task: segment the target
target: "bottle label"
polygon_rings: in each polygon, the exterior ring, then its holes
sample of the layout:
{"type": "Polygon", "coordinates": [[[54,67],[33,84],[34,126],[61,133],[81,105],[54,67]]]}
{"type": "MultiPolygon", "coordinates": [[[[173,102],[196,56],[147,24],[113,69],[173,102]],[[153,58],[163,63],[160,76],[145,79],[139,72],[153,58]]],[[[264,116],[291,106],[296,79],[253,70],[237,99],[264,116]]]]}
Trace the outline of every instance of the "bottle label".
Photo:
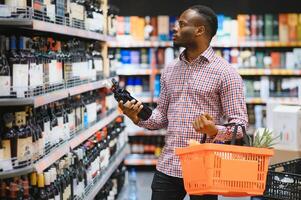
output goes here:
{"type": "Polygon", "coordinates": [[[0,96],[10,96],[10,91],[11,81],[10,76],[0,76],[0,96]]]}
{"type": "Polygon", "coordinates": [[[51,133],[50,135],[51,139],[50,140],[52,145],[59,143],[59,139],[60,135],[59,130],[59,126],[54,126],[56,127],[52,127],[51,133]]]}
{"type": "Polygon", "coordinates": [[[75,116],[76,114],[76,118],[75,125],[76,123],[76,128],[80,127],[80,126],[82,122],[81,108],[79,107],[77,107],[76,109],[76,113],[75,116]]]}
{"type": "Polygon", "coordinates": [[[103,70],[103,61],[100,59],[94,59],[94,63],[96,71],[102,72],[103,70]]]}
{"type": "Polygon", "coordinates": [[[92,123],[92,122],[96,121],[97,115],[97,111],[96,113],[97,108],[97,104],[96,103],[92,103],[87,105],[86,104],[88,119],[88,123],[92,123]]]}
{"type": "Polygon", "coordinates": [[[59,141],[64,139],[64,119],[63,117],[59,117],[57,118],[58,122],[58,126],[57,130],[58,138],[59,141]]]}
{"type": "Polygon", "coordinates": [[[42,64],[30,63],[29,74],[29,80],[30,86],[34,87],[43,85],[43,66],[42,64]]]}
{"type": "Polygon", "coordinates": [[[11,154],[11,149],[10,140],[2,140],[2,146],[3,148],[1,150],[1,155],[2,153],[1,157],[2,159],[0,163],[0,168],[4,170],[10,170],[12,169],[11,154]]]}
{"type": "Polygon", "coordinates": [[[54,200],[60,200],[60,195],[56,195],[54,198],[54,200]]]}
{"type": "Polygon", "coordinates": [[[69,115],[68,113],[69,127],[70,132],[73,132],[75,128],[75,114],[74,109],[69,115]]]}
{"type": "Polygon", "coordinates": [[[64,126],[64,140],[68,140],[70,137],[70,128],[69,123],[65,123],[64,126]]]}
{"type": "Polygon", "coordinates": [[[27,64],[13,64],[13,91],[15,91],[17,95],[18,99],[19,98],[25,97],[25,91],[29,90],[28,89],[28,77],[29,65],[27,64]]]}
{"type": "Polygon", "coordinates": [[[25,138],[18,138],[17,154],[17,158],[19,162],[27,161],[30,160],[33,152],[32,146],[33,147],[32,141],[32,137],[27,137],[25,138]]]}
{"type": "Polygon", "coordinates": [[[50,127],[50,121],[46,122],[44,122],[44,127],[45,141],[45,146],[47,143],[47,146],[50,142],[50,135],[51,137],[50,132],[51,132],[50,127]]]}
{"type": "Polygon", "coordinates": [[[77,195],[78,189],[78,183],[76,178],[74,178],[73,181],[73,188],[74,196],[77,195]]]}
{"type": "Polygon", "coordinates": [[[43,156],[44,155],[45,141],[45,134],[46,133],[42,132],[42,138],[39,138],[38,141],[38,151],[40,156],[43,156]]]}

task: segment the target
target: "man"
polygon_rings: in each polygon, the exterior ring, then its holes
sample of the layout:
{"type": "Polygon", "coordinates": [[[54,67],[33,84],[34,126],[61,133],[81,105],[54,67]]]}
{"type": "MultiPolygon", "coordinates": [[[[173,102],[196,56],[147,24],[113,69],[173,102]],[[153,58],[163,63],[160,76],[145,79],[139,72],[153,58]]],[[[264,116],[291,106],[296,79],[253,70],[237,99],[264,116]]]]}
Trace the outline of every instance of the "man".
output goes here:
{"type": "MultiPolygon", "coordinates": [[[[157,167],[152,184],[152,200],[182,200],[186,194],[183,183],[181,168],[179,159],[175,154],[175,148],[186,147],[190,139],[201,141],[205,134],[207,135],[206,143],[215,140],[228,140],[231,135],[229,135],[226,127],[222,126],[220,121],[223,117],[227,117],[229,123],[233,122],[243,124],[247,127],[247,119],[246,104],[243,92],[243,82],[237,71],[228,64],[223,58],[217,56],[210,45],[212,37],[216,34],[217,28],[217,18],[214,12],[208,7],[198,5],[190,8],[183,12],[178,20],[178,24],[174,29],[174,35],[173,40],[175,45],[187,48],[181,54],[178,59],[171,64],[165,67],[161,77],[161,91],[157,107],[150,118],[145,121],[140,120],[137,114],[142,108],[141,102],[123,102],[119,102],[119,106],[123,111],[135,124],[148,129],[156,129],[167,128],[167,133],[165,137],[165,145],[162,153],[159,158],[157,167]]],[[[203,196],[190,196],[192,200],[216,200],[218,196],[212,195],[207,195],[203,196]]]]}

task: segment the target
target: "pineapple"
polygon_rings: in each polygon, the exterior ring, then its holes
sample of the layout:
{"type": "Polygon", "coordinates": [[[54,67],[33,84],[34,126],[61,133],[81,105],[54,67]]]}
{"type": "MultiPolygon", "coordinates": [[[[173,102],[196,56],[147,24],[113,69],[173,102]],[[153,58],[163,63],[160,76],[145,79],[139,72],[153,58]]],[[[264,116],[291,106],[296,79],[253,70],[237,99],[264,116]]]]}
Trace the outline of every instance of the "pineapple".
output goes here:
{"type": "Polygon", "coordinates": [[[273,138],[273,132],[267,128],[264,128],[263,131],[260,131],[258,128],[257,130],[253,139],[254,140],[250,140],[251,142],[251,146],[257,147],[260,148],[272,148],[272,146],[276,144],[275,141],[275,140],[279,138],[279,136],[273,138]]]}

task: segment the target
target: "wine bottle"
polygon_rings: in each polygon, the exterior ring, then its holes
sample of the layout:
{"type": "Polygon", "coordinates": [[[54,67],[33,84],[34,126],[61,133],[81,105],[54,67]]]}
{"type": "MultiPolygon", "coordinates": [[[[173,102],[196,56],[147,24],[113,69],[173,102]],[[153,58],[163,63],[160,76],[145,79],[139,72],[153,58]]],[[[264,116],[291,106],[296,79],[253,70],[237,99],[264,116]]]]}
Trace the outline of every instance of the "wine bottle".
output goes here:
{"type": "Polygon", "coordinates": [[[0,198],[1,200],[5,200],[7,196],[6,192],[7,188],[7,185],[5,180],[1,180],[0,183],[0,198]]]}
{"type": "Polygon", "coordinates": [[[53,191],[54,197],[55,200],[60,200],[61,193],[60,192],[60,188],[57,178],[57,173],[55,168],[52,168],[48,171],[50,171],[51,177],[51,183],[52,187],[51,187],[53,191]]]}
{"type": "Polygon", "coordinates": [[[39,190],[37,186],[37,176],[36,172],[34,172],[30,174],[30,186],[31,184],[30,191],[30,195],[31,195],[33,199],[38,199],[39,195],[38,197],[39,193],[39,190]]]}
{"type": "Polygon", "coordinates": [[[17,154],[17,141],[16,139],[17,133],[13,127],[13,123],[14,117],[12,113],[4,113],[3,116],[3,123],[4,125],[2,133],[2,137],[3,157],[4,161],[0,161],[3,163],[3,170],[11,170],[13,167],[13,158],[16,158],[17,154]]]}
{"type": "Polygon", "coordinates": [[[49,198],[45,189],[45,183],[44,185],[45,181],[44,176],[41,172],[41,174],[38,174],[38,187],[39,191],[38,195],[38,199],[43,200],[48,200],[49,198]]]}
{"type": "Polygon", "coordinates": [[[51,174],[48,172],[44,172],[45,187],[45,191],[47,195],[49,200],[54,200],[54,196],[53,189],[51,187],[51,174]]]}
{"type": "Polygon", "coordinates": [[[29,124],[29,121],[27,121],[27,113],[29,113],[29,107],[26,107],[26,110],[21,112],[16,112],[15,115],[15,119],[18,132],[17,135],[17,161],[18,161],[15,166],[17,168],[26,166],[30,164],[33,150],[32,149],[33,145],[32,140],[32,130],[29,124]]]}
{"type": "Polygon", "coordinates": [[[6,54],[6,42],[7,38],[5,36],[1,35],[0,36],[0,99],[1,97],[5,98],[10,97],[11,83],[11,72],[7,58],[5,54],[6,54]]]}
{"type": "Polygon", "coordinates": [[[30,190],[28,178],[25,174],[25,176],[22,176],[21,183],[22,181],[23,195],[22,200],[33,200],[31,196],[30,195],[30,190]]]}

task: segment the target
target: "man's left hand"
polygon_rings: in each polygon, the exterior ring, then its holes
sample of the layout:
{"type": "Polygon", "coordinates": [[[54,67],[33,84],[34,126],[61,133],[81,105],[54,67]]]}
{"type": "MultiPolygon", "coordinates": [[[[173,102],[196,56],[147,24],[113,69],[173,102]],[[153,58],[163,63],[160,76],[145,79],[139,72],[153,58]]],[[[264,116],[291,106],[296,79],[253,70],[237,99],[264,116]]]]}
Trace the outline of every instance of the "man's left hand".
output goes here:
{"type": "Polygon", "coordinates": [[[211,137],[215,136],[218,132],[218,130],[211,115],[207,114],[209,113],[205,113],[197,117],[193,123],[193,128],[198,132],[202,132],[200,133],[206,134],[211,137]]]}

